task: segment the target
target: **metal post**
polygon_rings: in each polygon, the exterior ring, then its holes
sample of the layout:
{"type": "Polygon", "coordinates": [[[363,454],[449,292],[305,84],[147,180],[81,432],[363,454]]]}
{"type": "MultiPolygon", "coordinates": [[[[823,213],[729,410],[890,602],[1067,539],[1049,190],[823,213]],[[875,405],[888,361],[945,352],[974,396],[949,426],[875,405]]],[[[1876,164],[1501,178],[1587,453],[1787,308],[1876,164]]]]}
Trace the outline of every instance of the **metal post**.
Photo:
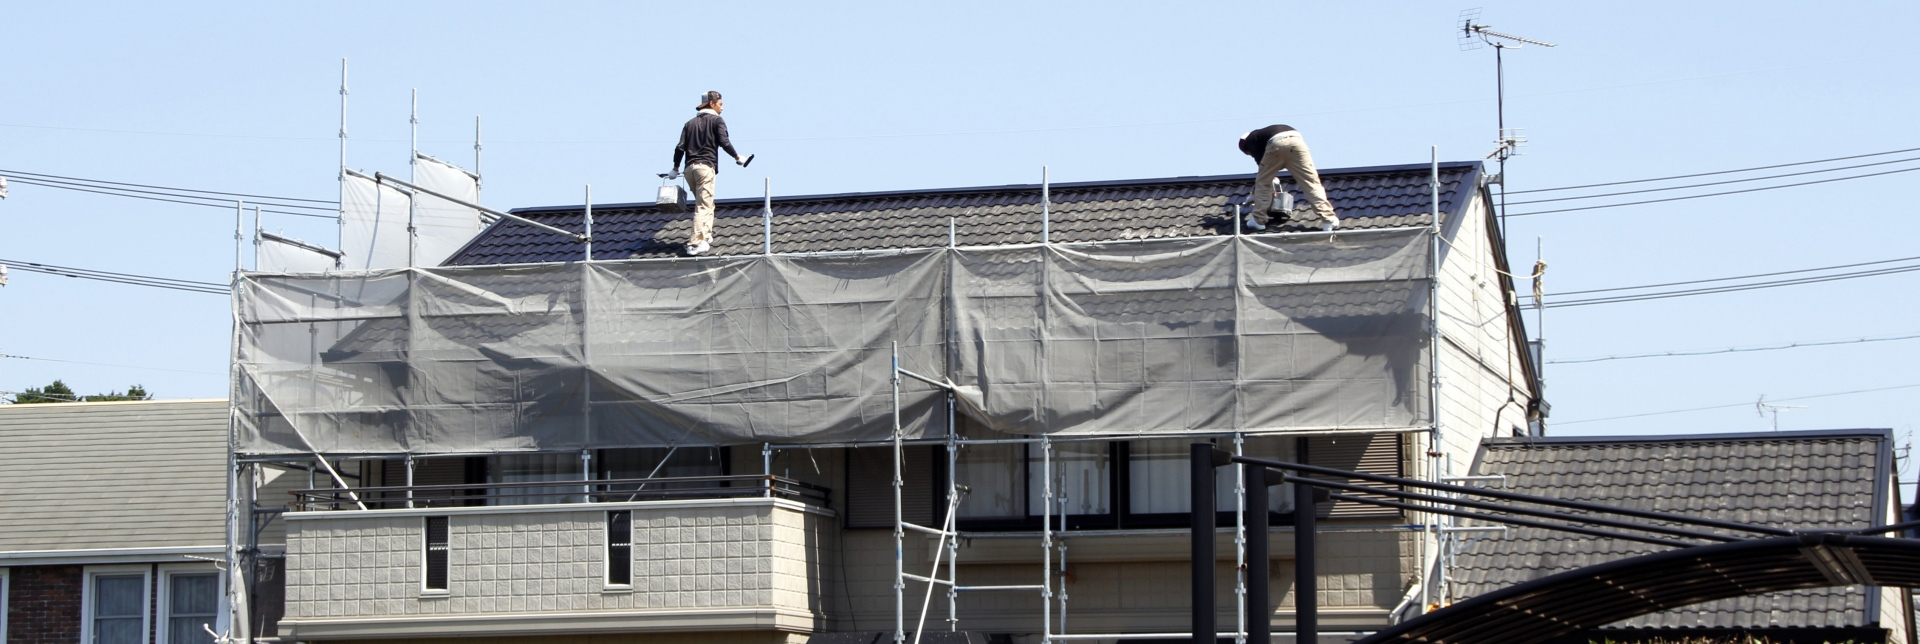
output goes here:
{"type": "Polygon", "coordinates": [[[415,484],[416,460],[414,454],[408,454],[404,456],[405,476],[405,483],[408,488],[406,495],[406,503],[408,508],[415,508],[414,493],[413,488],[415,484]]]}
{"type": "Polygon", "coordinates": [[[763,198],[763,255],[771,255],[771,225],[772,221],[770,177],[766,177],[763,198]]]}
{"type": "Polygon", "coordinates": [[[481,117],[476,114],[475,123],[475,141],[474,145],[475,157],[475,166],[474,171],[476,187],[476,200],[478,200],[478,194],[481,188],[483,182],[481,178],[483,175],[481,166],[482,160],[482,152],[483,148],[481,134],[481,117]]]}
{"type": "Polygon", "coordinates": [[[1042,229],[1041,240],[1043,244],[1050,243],[1050,188],[1049,171],[1047,166],[1043,166],[1042,199],[1042,229]]]}
{"type": "Polygon", "coordinates": [[[905,640],[904,633],[904,519],[902,505],[902,477],[903,445],[901,432],[899,396],[901,382],[897,341],[890,342],[891,359],[890,381],[892,390],[893,422],[893,492],[895,523],[895,579],[894,584],[895,606],[895,627],[894,640],[896,644],[903,644],[905,640]]]}
{"type": "Polygon", "coordinates": [[[1043,510],[1042,533],[1043,564],[1042,596],[1042,637],[1041,644],[1051,644],[1052,575],[1052,555],[1053,539],[1052,518],[1054,494],[1053,486],[1052,445],[1049,435],[1042,435],[1041,440],[1043,455],[1043,489],[1042,500],[1043,510]]]}
{"type": "Polygon", "coordinates": [[[580,457],[582,466],[582,480],[586,482],[582,485],[583,493],[582,503],[591,503],[593,500],[593,486],[590,482],[592,479],[592,473],[591,450],[583,448],[580,453],[580,457]]]}
{"type": "Polygon", "coordinates": [[[234,232],[235,250],[235,260],[233,278],[237,282],[240,273],[243,269],[243,233],[244,211],[245,202],[236,200],[235,207],[236,226],[234,232]]]}
{"type": "MultiPolygon", "coordinates": [[[[1236,500],[1234,507],[1235,514],[1236,594],[1238,616],[1235,640],[1237,644],[1246,644],[1250,611],[1249,593],[1250,555],[1248,545],[1249,534],[1248,513],[1254,507],[1250,502],[1247,479],[1247,473],[1255,469],[1243,464],[1236,464],[1235,490],[1236,500]]],[[[1244,456],[1244,435],[1236,433],[1233,438],[1234,456],[1244,456]]]]}
{"type": "Polygon", "coordinates": [[[946,458],[947,457],[948,508],[947,529],[955,534],[946,540],[948,551],[948,620],[950,632],[957,632],[957,598],[958,594],[957,563],[959,543],[957,532],[960,495],[957,479],[957,453],[960,446],[957,441],[957,434],[954,424],[953,392],[949,389],[946,393],[948,410],[946,458]]]}
{"type": "Polygon", "coordinates": [[[593,244],[592,240],[593,214],[590,183],[585,186],[584,223],[584,228],[582,241],[585,249],[585,261],[593,261],[593,244]]]}
{"type": "Polygon", "coordinates": [[[763,456],[763,475],[769,478],[764,481],[763,498],[772,498],[773,486],[771,480],[772,474],[771,470],[773,454],[773,450],[770,443],[763,443],[762,458],[763,456]]]}
{"type": "MultiPolygon", "coordinates": [[[[1429,476],[1436,482],[1449,473],[1444,453],[1445,439],[1439,414],[1439,400],[1441,385],[1438,367],[1442,337],[1439,322],[1439,294],[1441,237],[1443,233],[1437,146],[1431,146],[1430,186],[1432,205],[1429,275],[1429,386],[1428,411],[1432,428],[1430,434],[1430,452],[1435,455],[1431,460],[1429,476]]],[[[1427,521],[1430,541],[1435,549],[1434,567],[1424,572],[1428,577],[1424,586],[1431,605],[1435,593],[1443,593],[1445,546],[1446,535],[1436,527],[1443,518],[1430,516],[1427,521]]]]}
{"type": "MultiPolygon", "coordinates": [[[[410,182],[418,183],[418,125],[417,106],[418,91],[416,87],[411,92],[410,125],[410,142],[411,152],[409,156],[410,182]]],[[[408,242],[408,267],[414,267],[416,263],[415,253],[418,242],[416,222],[418,197],[410,195],[408,201],[408,220],[407,224],[408,242]]]]}
{"type": "Polygon", "coordinates": [[[1316,510],[1314,500],[1314,487],[1302,484],[1294,484],[1295,594],[1296,631],[1295,644],[1318,644],[1317,607],[1317,573],[1315,564],[1316,550],[1316,510]]]}
{"type": "Polygon", "coordinates": [[[1192,586],[1192,644],[1215,644],[1217,636],[1214,589],[1215,573],[1216,482],[1213,461],[1214,446],[1210,443],[1192,443],[1190,455],[1191,580],[1192,586]]]}
{"type": "Polygon", "coordinates": [[[1271,644],[1270,564],[1270,535],[1269,486],[1276,482],[1268,468],[1242,464],[1241,486],[1245,489],[1246,530],[1250,537],[1246,542],[1244,553],[1246,563],[1243,569],[1247,580],[1247,591],[1244,598],[1246,615],[1243,630],[1246,644],[1271,644]]]}
{"type": "Polygon", "coordinates": [[[949,227],[947,239],[947,245],[950,250],[956,246],[956,232],[957,225],[956,218],[952,217],[949,217],[949,227]]]}
{"type": "Polygon", "coordinates": [[[336,224],[337,240],[335,248],[345,249],[344,238],[345,183],[347,176],[346,152],[348,135],[347,122],[348,71],[348,59],[342,58],[340,94],[340,127],[338,135],[340,142],[339,150],[338,199],[340,203],[339,217],[336,224]]]}

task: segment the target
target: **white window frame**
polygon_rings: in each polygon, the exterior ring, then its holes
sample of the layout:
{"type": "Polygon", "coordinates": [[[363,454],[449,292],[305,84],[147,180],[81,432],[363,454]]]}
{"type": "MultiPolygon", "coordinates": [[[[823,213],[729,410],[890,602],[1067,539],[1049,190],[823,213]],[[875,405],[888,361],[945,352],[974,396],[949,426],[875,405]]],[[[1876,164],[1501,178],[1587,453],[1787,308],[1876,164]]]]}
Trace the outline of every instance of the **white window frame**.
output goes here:
{"type": "Polygon", "coordinates": [[[171,609],[171,577],[182,574],[214,574],[218,582],[216,590],[218,597],[214,623],[211,625],[216,634],[225,631],[231,614],[227,592],[227,578],[213,562],[164,564],[159,566],[160,574],[157,599],[153,606],[153,621],[158,629],[153,636],[155,644],[169,644],[171,609]]]}
{"type": "Polygon", "coordinates": [[[634,528],[631,510],[612,510],[604,513],[601,528],[601,534],[604,540],[601,545],[603,592],[631,592],[633,588],[632,580],[634,576],[633,556],[635,549],[634,528]],[[628,576],[628,583],[612,583],[611,578],[612,547],[611,520],[612,514],[624,512],[628,515],[628,576]]]}
{"type": "Polygon", "coordinates": [[[5,642],[7,638],[7,600],[10,592],[9,583],[9,568],[0,567],[0,642],[5,642]]]}
{"type": "Polygon", "coordinates": [[[452,515],[429,515],[422,517],[418,524],[422,530],[420,534],[419,551],[421,555],[419,571],[420,577],[419,591],[421,597],[449,597],[452,584],[451,571],[451,561],[453,526],[452,515]],[[437,589],[428,587],[430,566],[429,562],[430,542],[429,519],[438,518],[446,521],[447,543],[447,573],[446,588],[437,589]]]}
{"type": "Polygon", "coordinates": [[[151,641],[152,631],[153,581],[152,566],[148,564],[126,564],[122,565],[95,565],[85,566],[83,570],[81,643],[93,643],[93,627],[95,605],[96,578],[103,576],[139,575],[143,581],[142,588],[142,634],[140,641],[144,642],[151,641]]]}

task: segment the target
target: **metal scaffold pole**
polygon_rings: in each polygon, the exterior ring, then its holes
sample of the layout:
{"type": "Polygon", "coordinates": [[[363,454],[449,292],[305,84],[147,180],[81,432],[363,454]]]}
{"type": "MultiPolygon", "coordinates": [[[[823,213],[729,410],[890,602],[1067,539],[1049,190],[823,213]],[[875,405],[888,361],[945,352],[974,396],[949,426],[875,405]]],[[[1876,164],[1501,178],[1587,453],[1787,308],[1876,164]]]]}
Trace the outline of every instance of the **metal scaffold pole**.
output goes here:
{"type": "Polygon", "coordinates": [[[904,644],[904,587],[906,576],[904,569],[904,541],[905,525],[902,503],[902,491],[903,483],[901,469],[903,458],[902,428],[900,414],[900,373],[898,344],[895,340],[891,345],[891,367],[890,380],[892,391],[893,451],[893,475],[892,479],[895,526],[895,580],[893,588],[895,597],[895,624],[894,643],[904,644]]]}
{"type": "MultiPolygon", "coordinates": [[[[1439,325],[1439,294],[1441,237],[1443,233],[1437,146],[1431,146],[1430,186],[1432,206],[1429,275],[1429,295],[1428,310],[1430,331],[1428,355],[1429,383],[1428,414],[1432,428],[1429,440],[1432,457],[1428,474],[1429,480],[1438,481],[1448,475],[1443,432],[1438,400],[1441,386],[1439,378],[1439,351],[1442,335],[1439,325]]],[[[1425,570],[1426,606],[1445,601],[1446,533],[1438,527],[1441,517],[1430,515],[1425,522],[1428,526],[1429,537],[1426,541],[1434,549],[1433,564],[1425,570]]]]}
{"type": "Polygon", "coordinates": [[[1052,518],[1054,496],[1052,459],[1053,449],[1049,436],[1043,435],[1041,442],[1043,457],[1043,489],[1042,500],[1043,510],[1042,533],[1043,567],[1042,594],[1042,644],[1048,644],[1052,641],[1051,618],[1052,596],[1052,551],[1053,541],[1052,518]]]}

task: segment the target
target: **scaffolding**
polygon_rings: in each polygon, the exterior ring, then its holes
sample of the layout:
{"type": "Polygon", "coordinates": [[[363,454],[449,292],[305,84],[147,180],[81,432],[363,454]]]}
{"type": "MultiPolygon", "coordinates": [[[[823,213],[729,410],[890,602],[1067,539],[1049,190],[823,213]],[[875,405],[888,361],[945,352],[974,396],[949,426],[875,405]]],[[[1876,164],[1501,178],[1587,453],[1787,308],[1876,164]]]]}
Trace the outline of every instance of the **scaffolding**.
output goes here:
{"type": "MultiPolygon", "coordinates": [[[[1120,435],[1110,432],[1065,436],[1046,435],[1012,438],[972,439],[963,436],[956,423],[957,384],[947,379],[928,376],[902,367],[899,341],[890,343],[892,431],[885,443],[862,439],[847,443],[781,444],[761,443],[766,475],[771,475],[775,450],[826,447],[891,446],[895,556],[893,641],[904,644],[910,631],[916,644],[924,633],[936,585],[946,587],[948,630],[959,631],[960,593],[1032,592],[1041,598],[1039,644],[1058,641],[1186,638],[1187,632],[1121,633],[1071,633],[1068,628],[1067,562],[1069,539],[1068,500],[1056,484],[1055,443],[1170,438],[1229,439],[1235,456],[1244,456],[1247,437],[1269,435],[1288,436],[1425,433],[1432,446],[1425,474],[1432,480],[1448,479],[1447,458],[1438,454],[1443,438],[1438,400],[1439,288],[1441,229],[1439,168],[1436,151],[1431,178],[1433,205],[1428,250],[1428,340],[1427,426],[1416,427],[1246,429],[1236,419],[1233,431],[1205,430],[1120,435]],[[962,501],[970,489],[959,478],[959,455],[968,445],[1021,444],[1038,446],[1041,570],[1036,584],[967,585],[959,578],[960,540],[969,536],[958,527],[962,501]],[[903,501],[905,450],[908,445],[941,445],[945,447],[945,510],[936,527],[908,522],[903,501]],[[932,386],[945,395],[945,436],[909,438],[902,412],[902,384],[907,378],[932,386]],[[905,557],[909,532],[927,535],[933,543],[931,568],[925,576],[908,572],[905,557]],[[908,581],[927,586],[913,629],[909,629],[908,581]]],[[[334,461],[390,459],[392,455],[326,456],[326,450],[307,444],[307,454],[284,453],[267,457],[236,458],[229,469],[235,480],[228,494],[253,509],[253,538],[229,551],[237,564],[243,552],[259,557],[258,533],[274,515],[253,507],[258,485],[258,464],[311,459],[309,479],[321,472],[358,504],[360,500],[334,461]],[[240,485],[242,477],[254,485],[240,485]]],[[[1395,620],[1409,609],[1445,602],[1445,574],[1452,526],[1436,516],[1412,527],[1424,532],[1422,563],[1404,600],[1391,613],[1395,620]]],[[[1250,620],[1259,618],[1249,606],[1249,540],[1267,535],[1249,535],[1245,476],[1235,476],[1232,541],[1235,552],[1237,624],[1217,634],[1248,644],[1250,620]]],[[[509,218],[577,239],[584,246],[586,264],[595,264],[591,251],[592,201],[589,191],[584,218],[587,233],[573,233],[448,197],[378,173],[370,179],[416,190],[502,218],[509,218]]],[[[771,196],[769,183],[763,207],[763,255],[771,256],[771,196]]],[[[589,450],[581,448],[583,480],[593,479],[589,450]]],[[[414,454],[405,457],[407,488],[413,488],[414,454]]],[[[947,250],[954,251],[955,224],[950,218],[947,250]]],[[[435,456],[471,455],[463,452],[441,452],[435,456]]],[[[1042,198],[1042,217],[1045,224],[1047,198],[1042,198]]],[[[583,421],[591,423],[592,414],[582,413],[583,421]]],[[[812,255],[850,255],[839,251],[812,255]]],[[[592,402],[583,395],[583,408],[592,402]]],[[[1252,568],[1266,574],[1264,565],[1252,568]]],[[[411,490],[405,504],[412,506],[411,490]]]]}

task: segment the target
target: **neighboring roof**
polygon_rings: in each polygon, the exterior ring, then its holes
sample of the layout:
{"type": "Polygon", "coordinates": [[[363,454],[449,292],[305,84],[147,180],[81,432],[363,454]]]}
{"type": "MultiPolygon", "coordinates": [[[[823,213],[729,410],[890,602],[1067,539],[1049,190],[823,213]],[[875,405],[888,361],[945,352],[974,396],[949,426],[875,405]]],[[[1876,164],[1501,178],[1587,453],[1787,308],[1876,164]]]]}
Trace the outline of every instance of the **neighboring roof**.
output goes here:
{"type": "MultiPolygon", "coordinates": [[[[1473,475],[1506,475],[1505,491],[1784,528],[1859,528],[1880,524],[1888,512],[1883,494],[1890,476],[1892,440],[1889,429],[1678,436],[1499,438],[1484,442],[1473,475]]],[[[1468,539],[1457,561],[1457,597],[1469,597],[1572,569],[1670,549],[1644,544],[1517,527],[1503,535],[1468,539]]],[[[1622,628],[1825,627],[1875,625],[1879,616],[1868,612],[1872,593],[1859,585],[1785,592],[1716,601],[1643,616],[1609,626],[1622,628]]]]}
{"type": "Polygon", "coordinates": [[[224,544],[225,467],[228,441],[228,401],[205,400],[0,405],[0,503],[0,554],[42,551],[220,546],[224,544]]]}
{"type": "MultiPolygon", "coordinates": [[[[951,220],[955,245],[968,246],[1039,243],[1042,225],[1039,184],[783,197],[772,199],[772,250],[777,253],[943,247],[947,245],[951,220]]],[[[1052,184],[1049,188],[1049,240],[1062,243],[1232,234],[1234,205],[1249,202],[1253,174],[1052,184]]],[[[1430,224],[1433,198],[1429,164],[1321,170],[1320,176],[1345,228],[1376,229],[1430,224]]],[[[652,202],[594,205],[594,255],[604,260],[679,256],[691,231],[691,214],[659,212],[652,202]]],[[[447,260],[446,265],[465,265],[577,261],[583,253],[579,242],[511,220],[501,220],[447,260]]],[[[763,252],[762,198],[717,200],[713,255],[751,255],[763,252]]],[[[1482,165],[1477,161],[1440,164],[1441,210],[1452,215],[1475,195],[1482,165]]],[[[515,209],[514,214],[575,232],[583,230],[582,205],[515,209]]],[[[1294,222],[1269,231],[1298,232],[1315,222],[1294,222]]],[[[1300,204],[1304,197],[1283,173],[1286,186],[1300,204]]]]}

